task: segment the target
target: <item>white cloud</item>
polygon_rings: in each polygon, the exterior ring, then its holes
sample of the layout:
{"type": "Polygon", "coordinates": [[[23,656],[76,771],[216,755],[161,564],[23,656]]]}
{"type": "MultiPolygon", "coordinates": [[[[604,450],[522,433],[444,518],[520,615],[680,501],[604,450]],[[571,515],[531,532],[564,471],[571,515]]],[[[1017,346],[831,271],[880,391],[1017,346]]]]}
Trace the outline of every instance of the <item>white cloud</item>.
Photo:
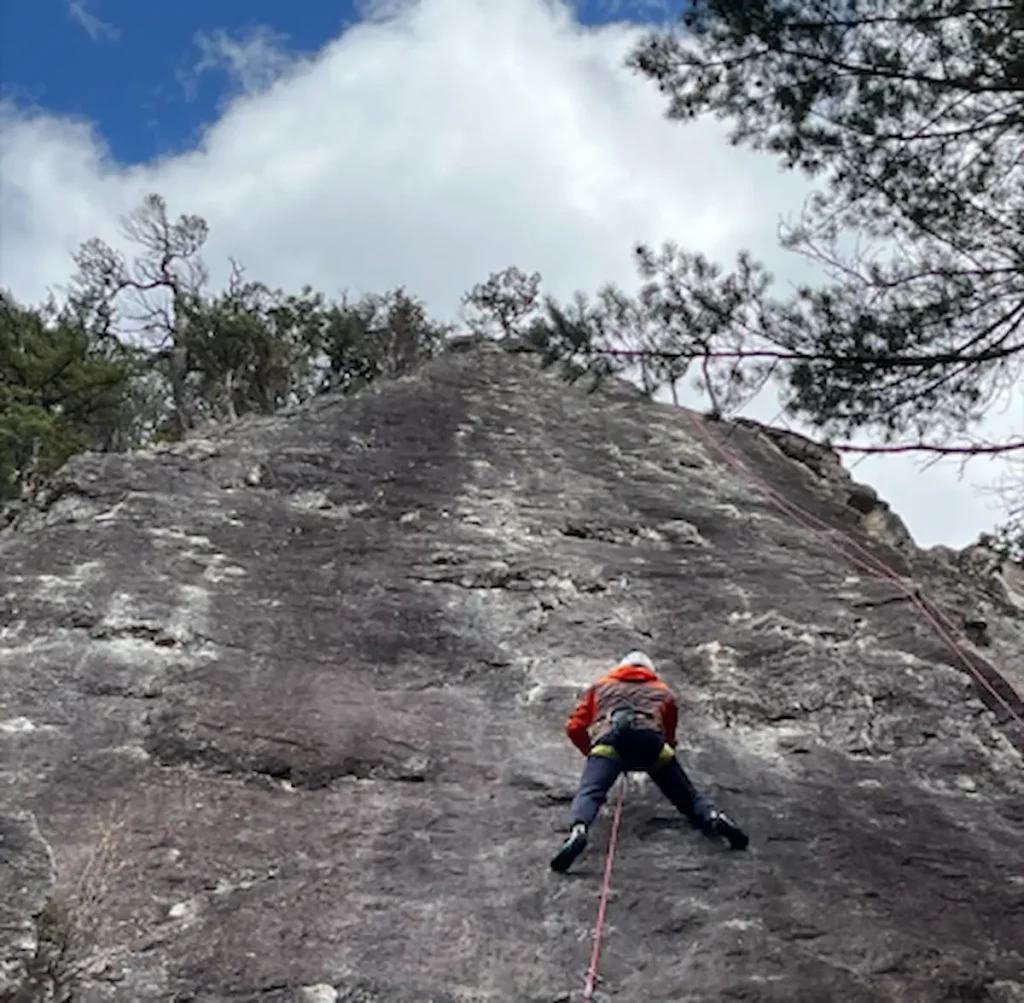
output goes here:
{"type": "Polygon", "coordinates": [[[221,70],[227,73],[234,91],[252,95],[264,90],[294,67],[296,56],[286,50],[287,37],[264,26],[258,26],[234,36],[222,30],[209,34],[202,32],[196,33],[195,42],[201,53],[201,57],[187,74],[178,75],[188,98],[193,98],[199,78],[206,72],[221,70]]]}
{"type": "Polygon", "coordinates": [[[90,11],[88,0],[67,0],[68,15],[79,24],[95,42],[105,38],[109,40],[117,40],[120,36],[120,30],[111,24],[103,21],[90,11]]]}
{"type": "MultiPolygon", "coordinates": [[[[543,273],[545,290],[563,298],[611,280],[628,287],[636,280],[630,253],[634,242],[672,239],[728,263],[740,247],[748,247],[785,280],[806,276],[805,263],[776,249],[777,219],[798,209],[809,186],[801,177],[782,174],[773,160],[730,147],[716,122],[684,126],[664,120],[664,102],[654,87],[621,66],[636,29],[627,24],[581,29],[568,6],[539,0],[372,0],[374,17],[347,30],[313,57],[289,60],[269,33],[202,40],[198,65],[228,67],[238,91],[192,151],[140,165],[118,165],[90,124],[0,107],[0,283],[32,302],[69,277],[71,250],[93,235],[120,245],[116,220],[151,190],[166,196],[172,213],[200,212],[212,227],[206,254],[216,284],[226,279],[229,255],[244,261],[251,275],[291,289],[309,283],[331,295],[404,285],[440,316],[454,316],[462,292],[508,263],[543,273]]],[[[868,461],[859,469],[896,508],[922,543],[966,544],[996,516],[951,463],[921,474],[907,457],[868,461]]],[[[751,410],[752,417],[771,418],[777,409],[768,401],[751,410]]]]}

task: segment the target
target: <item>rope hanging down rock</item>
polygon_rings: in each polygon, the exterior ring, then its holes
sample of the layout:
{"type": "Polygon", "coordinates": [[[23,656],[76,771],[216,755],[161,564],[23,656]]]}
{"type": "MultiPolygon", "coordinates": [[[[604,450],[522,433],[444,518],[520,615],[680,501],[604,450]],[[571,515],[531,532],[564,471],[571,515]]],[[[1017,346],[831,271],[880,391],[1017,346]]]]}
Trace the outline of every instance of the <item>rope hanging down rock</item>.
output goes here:
{"type": "Polygon", "coordinates": [[[619,783],[619,794],[613,819],[606,858],[605,868],[602,883],[592,951],[587,973],[583,997],[584,1003],[591,1003],[596,984],[599,954],[608,894],[610,887],[612,869],[628,774],[622,772],[619,783]]]}
{"type": "Polygon", "coordinates": [[[978,684],[1012,720],[1024,728],[1024,695],[988,660],[976,653],[971,653],[954,637],[956,628],[935,603],[925,597],[920,589],[904,580],[897,572],[844,533],[790,500],[753,472],[736,456],[721,443],[695,413],[688,414],[698,434],[722,460],[745,478],[796,523],[816,535],[855,566],[880,578],[889,580],[903,592],[978,684]],[[976,665],[975,661],[984,667],[985,673],[976,665]]]}

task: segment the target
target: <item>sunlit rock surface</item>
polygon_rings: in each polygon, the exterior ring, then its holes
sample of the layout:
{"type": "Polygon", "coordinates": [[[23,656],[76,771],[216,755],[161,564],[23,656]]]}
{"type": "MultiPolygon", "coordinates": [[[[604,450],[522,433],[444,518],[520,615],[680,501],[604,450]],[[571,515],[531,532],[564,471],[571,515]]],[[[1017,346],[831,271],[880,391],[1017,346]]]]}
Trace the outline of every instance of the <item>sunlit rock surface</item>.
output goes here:
{"type": "MultiPolygon", "coordinates": [[[[722,423],[644,400],[626,384],[570,387],[528,355],[481,344],[444,356],[413,376],[138,456],[79,457],[66,467],[47,502],[24,512],[0,536],[0,859],[0,966],[12,981],[44,896],[68,905],[80,928],[65,975],[79,1003],[101,1001],[402,1003],[578,1000],[589,958],[610,810],[600,819],[589,851],[566,877],[548,871],[582,761],[561,730],[580,688],[632,647],[648,650],[681,699],[680,754],[696,779],[751,832],[750,851],[736,855],[693,834],[647,784],[629,786],[601,953],[598,999],[799,1003],[1024,999],[1024,730],[968,671],[902,589],[918,587],[949,617],[971,663],[1012,708],[1015,698],[991,667],[1022,688],[1024,605],[1007,573],[968,553],[917,550],[897,517],[818,445],[746,422],[722,423]],[[816,533],[796,523],[710,446],[705,434],[833,531],[816,533]],[[876,579],[835,548],[843,532],[903,578],[876,579]],[[52,852],[57,884],[49,890],[49,857],[31,837],[36,826],[52,852]]],[[[53,999],[53,987],[18,970],[27,999],[53,999]]]]}

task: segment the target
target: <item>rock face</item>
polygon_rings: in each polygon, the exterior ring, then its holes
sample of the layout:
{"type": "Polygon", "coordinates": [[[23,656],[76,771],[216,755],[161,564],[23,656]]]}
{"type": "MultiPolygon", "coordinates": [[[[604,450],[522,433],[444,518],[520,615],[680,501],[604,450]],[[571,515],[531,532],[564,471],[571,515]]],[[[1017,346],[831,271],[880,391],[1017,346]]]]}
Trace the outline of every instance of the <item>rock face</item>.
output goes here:
{"type": "Polygon", "coordinates": [[[0,962],[6,966],[45,893],[74,934],[26,998],[92,1001],[433,1003],[578,1000],[589,957],[611,806],[598,821],[590,848],[566,877],[548,871],[582,761],[561,730],[581,687],[634,646],[648,650],[681,700],[680,755],[696,781],[748,828],[753,845],[742,855],[708,844],[640,779],[628,786],[599,965],[599,1000],[866,1002],[1024,999],[1024,730],[1011,715],[1022,683],[1024,615],[992,578],[948,552],[918,552],[896,518],[812,448],[750,424],[712,423],[612,382],[592,394],[541,371],[532,357],[484,345],[443,356],[413,376],[144,455],[81,457],[68,464],[49,498],[0,534],[0,814],[34,819],[57,864],[54,890],[24,824],[5,821],[0,962]],[[834,529],[818,534],[798,525],[716,452],[707,433],[763,482],[834,529]],[[920,587],[954,624],[965,664],[902,589],[920,587]],[[840,530],[903,577],[878,580],[837,551],[840,530]],[[959,628],[983,615],[987,644],[976,646],[959,628]]]}
{"type": "Polygon", "coordinates": [[[53,878],[53,869],[48,847],[31,816],[23,813],[19,815],[0,814],[0,1000],[29,1000],[28,989],[36,979],[35,962],[40,955],[40,943],[38,917],[43,917],[53,878]]]}

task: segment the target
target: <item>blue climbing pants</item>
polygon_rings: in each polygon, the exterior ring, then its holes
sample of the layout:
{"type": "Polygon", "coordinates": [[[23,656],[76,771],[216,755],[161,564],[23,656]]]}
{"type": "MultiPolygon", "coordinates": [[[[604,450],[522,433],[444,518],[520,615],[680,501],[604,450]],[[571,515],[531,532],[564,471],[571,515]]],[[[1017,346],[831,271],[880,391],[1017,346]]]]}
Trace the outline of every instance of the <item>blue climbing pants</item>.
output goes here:
{"type": "Polygon", "coordinates": [[[635,728],[619,732],[610,732],[600,737],[588,754],[576,794],[570,808],[571,823],[592,824],[615,781],[623,770],[647,772],[664,796],[696,827],[701,828],[707,823],[714,808],[711,801],[699,794],[676,757],[673,748],[666,743],[660,731],[646,728],[635,728]]]}

